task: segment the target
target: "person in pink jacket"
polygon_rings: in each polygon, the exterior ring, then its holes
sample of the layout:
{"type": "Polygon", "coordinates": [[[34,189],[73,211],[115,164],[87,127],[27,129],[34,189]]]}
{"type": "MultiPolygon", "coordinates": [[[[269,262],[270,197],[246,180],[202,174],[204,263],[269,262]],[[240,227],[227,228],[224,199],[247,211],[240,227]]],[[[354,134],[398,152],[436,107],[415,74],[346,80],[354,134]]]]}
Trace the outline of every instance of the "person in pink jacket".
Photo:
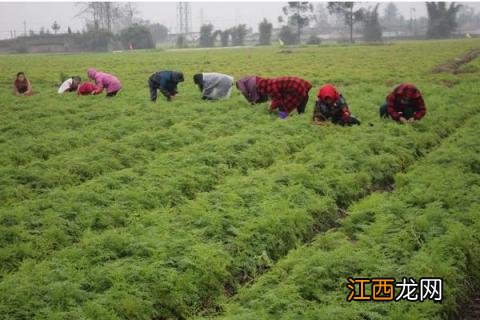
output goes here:
{"type": "Polygon", "coordinates": [[[115,96],[120,91],[122,87],[121,83],[118,78],[110,74],[98,71],[92,68],[87,70],[87,74],[90,79],[95,81],[96,85],[97,85],[97,89],[94,94],[99,94],[105,89],[107,93],[106,97],[111,97],[115,96]]]}

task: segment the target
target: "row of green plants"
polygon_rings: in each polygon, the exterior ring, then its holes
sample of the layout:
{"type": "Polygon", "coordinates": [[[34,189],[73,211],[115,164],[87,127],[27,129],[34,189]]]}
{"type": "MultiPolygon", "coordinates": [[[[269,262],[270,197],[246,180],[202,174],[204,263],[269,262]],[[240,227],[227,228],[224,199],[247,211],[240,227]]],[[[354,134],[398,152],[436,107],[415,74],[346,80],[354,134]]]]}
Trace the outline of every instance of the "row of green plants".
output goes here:
{"type": "Polygon", "coordinates": [[[467,107],[452,112],[448,106],[456,98],[452,94],[439,105],[429,119],[415,127],[407,127],[384,121],[384,127],[314,129],[300,124],[304,120],[299,117],[288,122],[277,121],[242,134],[195,145],[177,153],[173,152],[147,166],[117,171],[69,189],[53,191],[46,197],[22,203],[12,210],[2,211],[2,265],[5,269],[0,287],[3,293],[0,314],[7,318],[60,318],[147,319],[153,316],[181,318],[200,313],[215,313],[229,291],[234,293],[240,285],[255,278],[292,249],[312,238],[315,233],[335,227],[338,211],[391,180],[394,174],[402,170],[437,144],[476,110],[465,100],[467,107]],[[311,140],[299,138],[313,133],[317,136],[311,140]],[[285,134],[279,138],[268,133],[280,131],[285,134]]]}
{"type": "Polygon", "coordinates": [[[220,319],[386,319],[432,319],[461,318],[462,309],[479,287],[480,265],[480,226],[479,215],[480,169],[477,124],[480,119],[478,112],[438,148],[416,163],[404,173],[395,175],[395,190],[391,192],[376,192],[349,207],[347,216],[338,227],[318,236],[309,244],[292,251],[266,274],[259,278],[250,286],[244,288],[225,305],[226,312],[220,319]],[[346,301],[350,291],[347,287],[347,277],[358,278],[378,278],[393,277],[400,281],[404,277],[420,278],[431,277],[443,279],[443,303],[436,303],[429,300],[422,302],[380,302],[346,301]]]}
{"type": "MultiPolygon", "coordinates": [[[[106,116],[104,120],[98,121],[81,132],[67,128],[52,132],[42,132],[39,137],[25,136],[24,138],[8,140],[4,145],[2,157],[4,164],[0,170],[0,176],[3,177],[0,197],[3,206],[21,200],[30,199],[58,188],[77,185],[109,172],[145,165],[154,161],[158,156],[167,158],[169,153],[179,154],[183,148],[187,148],[185,152],[192,152],[186,147],[194,145],[202,150],[202,143],[211,143],[213,137],[225,137],[250,130],[272,119],[265,117],[254,123],[247,116],[251,112],[245,108],[233,108],[226,111],[222,109],[214,109],[207,114],[201,112],[196,119],[185,118],[186,114],[196,111],[191,109],[182,109],[174,113],[163,112],[161,116],[152,111],[143,113],[135,112],[134,115],[118,110],[119,115],[117,120],[106,116]],[[153,117],[158,118],[146,128],[147,119],[153,117]],[[239,119],[232,123],[231,118],[239,119]]],[[[200,108],[207,108],[212,106],[204,102],[200,108]]],[[[43,112],[53,113],[57,110],[52,108],[43,112]]],[[[18,128],[9,132],[13,136],[18,128]]],[[[30,123],[30,126],[41,126],[36,123],[30,123]]]]}
{"type": "Polygon", "coordinates": [[[432,59],[432,63],[442,62],[475,43],[466,41],[453,46],[447,43],[405,45],[378,48],[358,47],[346,52],[342,48],[302,49],[290,55],[277,54],[273,49],[256,49],[254,59],[249,51],[178,54],[165,53],[118,56],[95,55],[79,56],[8,57],[0,63],[10,72],[13,65],[35,61],[35,72],[44,76],[32,80],[42,92],[32,99],[20,100],[0,93],[7,106],[1,110],[0,160],[2,164],[0,222],[0,319],[120,319],[183,318],[197,314],[214,314],[220,310],[227,297],[271,268],[291,250],[312,239],[315,234],[337,226],[339,216],[350,204],[375,190],[389,185],[395,173],[403,170],[449,135],[468,117],[475,113],[475,74],[430,76],[423,73],[431,67],[428,63],[413,71],[405,66],[410,59],[432,59]],[[366,125],[357,128],[314,127],[309,124],[309,114],[278,122],[261,107],[251,108],[238,93],[229,100],[216,103],[199,102],[198,91],[187,81],[177,102],[152,105],[146,98],[149,92],[141,90],[151,69],[159,58],[166,69],[181,66],[187,75],[199,69],[210,71],[213,65],[238,78],[253,68],[266,75],[290,74],[302,70],[300,75],[313,80],[315,86],[328,81],[337,83],[366,125]],[[68,64],[75,71],[95,62],[107,70],[117,69],[126,89],[116,99],[60,97],[50,87],[55,76],[50,71],[68,64]],[[379,120],[376,111],[394,81],[409,76],[409,70],[428,99],[428,118],[412,127],[379,120]],[[391,54],[402,63],[392,68],[385,56],[391,54]],[[453,87],[445,87],[444,81],[454,81],[453,87]]]}

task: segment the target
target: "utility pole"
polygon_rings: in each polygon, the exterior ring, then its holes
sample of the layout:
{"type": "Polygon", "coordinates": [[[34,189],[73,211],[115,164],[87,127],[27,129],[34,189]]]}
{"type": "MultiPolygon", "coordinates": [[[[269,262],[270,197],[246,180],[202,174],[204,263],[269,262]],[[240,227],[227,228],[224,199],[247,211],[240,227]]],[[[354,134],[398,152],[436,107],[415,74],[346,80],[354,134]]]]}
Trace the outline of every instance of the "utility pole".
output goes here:
{"type": "Polygon", "coordinates": [[[412,34],[415,37],[417,37],[416,18],[416,9],[412,7],[410,9],[410,22],[412,34]]]}
{"type": "Polygon", "coordinates": [[[191,29],[191,12],[190,3],[186,2],[179,2],[177,5],[177,32],[180,34],[184,35],[189,33],[191,29]]]}
{"type": "Polygon", "coordinates": [[[27,34],[27,27],[25,19],[23,23],[24,27],[24,35],[26,38],[27,34]]]}
{"type": "Polygon", "coordinates": [[[416,18],[416,10],[415,8],[411,8],[413,9],[413,24],[414,36],[417,37],[417,33],[416,18]]]}
{"type": "Polygon", "coordinates": [[[183,8],[183,3],[181,2],[177,4],[177,32],[178,34],[182,34],[184,33],[183,26],[184,28],[184,24],[183,17],[184,19],[183,8]]]}

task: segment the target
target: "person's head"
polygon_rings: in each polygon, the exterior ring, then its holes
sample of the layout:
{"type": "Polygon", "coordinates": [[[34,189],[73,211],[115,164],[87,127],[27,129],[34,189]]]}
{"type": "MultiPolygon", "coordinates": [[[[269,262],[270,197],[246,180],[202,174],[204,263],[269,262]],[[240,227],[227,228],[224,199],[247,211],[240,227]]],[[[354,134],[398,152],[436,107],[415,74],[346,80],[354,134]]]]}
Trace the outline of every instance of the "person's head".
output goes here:
{"type": "Polygon", "coordinates": [[[181,72],[177,72],[176,74],[177,82],[184,82],[184,74],[181,72]]]}
{"type": "Polygon", "coordinates": [[[198,73],[194,75],[193,78],[194,83],[199,86],[200,90],[203,90],[203,75],[200,73],[198,73]]]}
{"type": "Polygon", "coordinates": [[[338,99],[339,98],[339,94],[337,90],[333,85],[327,84],[320,88],[320,89],[317,95],[320,100],[324,103],[330,106],[334,104],[338,99]]]}
{"type": "Polygon", "coordinates": [[[198,85],[203,83],[203,75],[200,73],[198,73],[194,75],[193,78],[194,83],[198,85]]]}
{"type": "Polygon", "coordinates": [[[414,101],[415,99],[419,98],[420,94],[418,90],[415,86],[408,84],[406,84],[400,95],[401,99],[403,103],[410,103],[414,101]]]}
{"type": "Polygon", "coordinates": [[[87,70],[87,74],[89,78],[89,79],[94,80],[97,72],[96,69],[92,68],[90,68],[87,70]]]}
{"type": "Polygon", "coordinates": [[[79,95],[89,95],[98,88],[93,83],[89,82],[85,82],[80,84],[79,85],[77,90],[79,95]]]}
{"type": "Polygon", "coordinates": [[[78,86],[79,85],[81,81],[81,77],[77,76],[73,76],[75,77],[72,77],[72,83],[74,86],[78,86]]]}
{"type": "Polygon", "coordinates": [[[25,72],[18,72],[16,78],[16,80],[24,82],[22,81],[25,81],[26,77],[24,73],[25,72]]]}
{"type": "Polygon", "coordinates": [[[326,96],[323,98],[323,102],[328,105],[332,105],[334,101],[332,97],[330,96],[326,96]]]}

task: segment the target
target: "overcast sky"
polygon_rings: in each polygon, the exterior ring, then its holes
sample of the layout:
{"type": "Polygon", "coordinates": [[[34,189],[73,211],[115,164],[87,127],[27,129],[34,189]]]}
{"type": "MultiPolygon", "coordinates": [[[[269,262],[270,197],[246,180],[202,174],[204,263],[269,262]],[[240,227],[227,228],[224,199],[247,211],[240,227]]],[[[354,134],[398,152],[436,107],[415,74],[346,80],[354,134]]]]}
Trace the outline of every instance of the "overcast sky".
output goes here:
{"type": "MultiPolygon", "coordinates": [[[[83,29],[83,18],[75,16],[81,8],[74,2],[0,2],[0,38],[10,38],[10,30],[16,30],[17,35],[24,33],[24,21],[27,31],[31,29],[37,32],[43,27],[49,28],[55,20],[61,25],[61,31],[65,31],[69,25],[74,31],[83,29]]],[[[277,17],[282,14],[281,9],[287,2],[191,2],[193,30],[198,30],[201,22],[212,22],[216,28],[224,29],[240,23],[244,23],[256,29],[260,21],[265,17],[277,25],[277,17]]],[[[150,21],[162,23],[168,27],[172,33],[177,32],[176,11],[177,2],[136,2],[135,4],[139,12],[139,16],[150,21]]],[[[410,8],[415,8],[417,17],[426,16],[425,2],[399,2],[395,3],[403,16],[408,19],[410,15],[410,8]]],[[[476,11],[480,11],[480,2],[471,2],[467,4],[476,8],[476,11]]],[[[383,15],[384,2],[379,11],[383,15]]],[[[366,6],[374,4],[371,2],[363,4],[366,6]]]]}

